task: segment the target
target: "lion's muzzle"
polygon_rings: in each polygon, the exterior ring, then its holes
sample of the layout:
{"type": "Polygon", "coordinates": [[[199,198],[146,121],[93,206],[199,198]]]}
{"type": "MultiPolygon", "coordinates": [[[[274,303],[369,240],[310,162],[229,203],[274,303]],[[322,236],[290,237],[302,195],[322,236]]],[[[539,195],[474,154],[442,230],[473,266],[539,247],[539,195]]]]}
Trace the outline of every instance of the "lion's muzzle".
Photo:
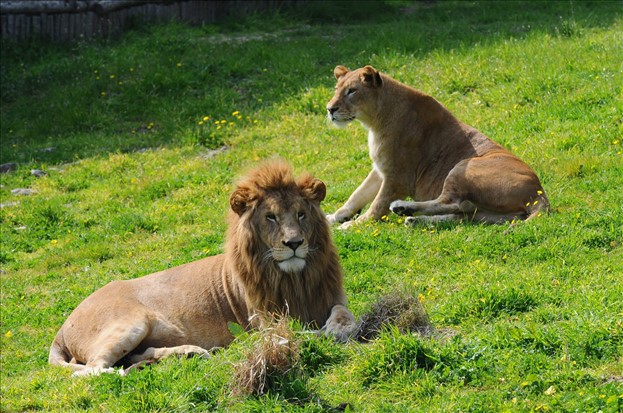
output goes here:
{"type": "Polygon", "coordinates": [[[300,272],[305,266],[306,262],[305,260],[309,251],[309,245],[301,238],[297,238],[293,239],[290,239],[286,241],[282,241],[283,247],[276,247],[272,249],[272,255],[280,269],[285,272],[292,273],[300,272]]]}

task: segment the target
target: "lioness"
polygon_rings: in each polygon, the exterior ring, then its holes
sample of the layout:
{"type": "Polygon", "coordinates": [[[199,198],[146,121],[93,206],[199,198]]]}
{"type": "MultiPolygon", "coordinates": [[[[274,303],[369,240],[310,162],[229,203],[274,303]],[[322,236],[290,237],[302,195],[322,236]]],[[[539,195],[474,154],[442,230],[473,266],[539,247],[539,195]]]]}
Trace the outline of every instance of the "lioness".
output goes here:
{"type": "MultiPolygon", "coordinates": [[[[504,148],[477,130],[459,121],[440,103],[432,97],[403,84],[369,66],[350,71],[342,65],[333,69],[337,84],[334,96],[327,104],[328,118],[338,127],[357,119],[369,130],[368,139],[369,152],[373,162],[372,171],[341,208],[326,218],[331,223],[348,221],[366,205],[372,201],[370,208],[355,220],[379,219],[390,211],[403,215],[419,215],[427,221],[466,219],[489,223],[499,223],[521,219],[529,219],[548,209],[549,203],[538,178],[531,168],[504,148]],[[410,195],[412,202],[401,200],[410,195]]],[[[407,218],[408,223],[413,223],[415,218],[407,218]]],[[[350,226],[352,220],[342,226],[350,226]]]]}
{"type": "Polygon", "coordinates": [[[341,341],[346,340],[358,329],[354,317],[347,309],[342,280],[342,271],[326,220],[319,207],[327,191],[323,182],[307,174],[295,180],[288,165],[282,161],[273,161],[258,168],[238,184],[230,198],[229,222],[225,253],[135,279],[111,282],[87,298],[72,312],[55,337],[49,353],[49,363],[71,368],[79,375],[114,371],[112,367],[121,360],[134,364],[146,360],[157,360],[173,354],[189,354],[208,355],[208,350],[228,345],[234,339],[228,328],[228,322],[235,322],[246,328],[259,327],[262,319],[255,314],[286,313],[315,328],[321,326],[325,333],[341,341]]]}

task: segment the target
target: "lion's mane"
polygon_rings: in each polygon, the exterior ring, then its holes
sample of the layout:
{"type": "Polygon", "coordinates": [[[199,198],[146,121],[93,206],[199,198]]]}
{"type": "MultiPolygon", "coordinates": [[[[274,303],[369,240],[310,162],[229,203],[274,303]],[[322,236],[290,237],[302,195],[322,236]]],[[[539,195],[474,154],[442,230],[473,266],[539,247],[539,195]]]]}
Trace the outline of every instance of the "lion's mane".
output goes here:
{"type": "MultiPolygon", "coordinates": [[[[311,175],[303,175],[296,181],[288,164],[284,162],[273,162],[257,169],[237,185],[238,194],[244,194],[250,212],[240,215],[230,210],[226,247],[228,263],[232,266],[231,276],[236,278],[243,284],[246,295],[247,307],[261,313],[286,313],[306,324],[315,322],[316,326],[322,326],[328,318],[330,309],[336,302],[336,292],[340,292],[339,302],[345,305],[346,299],[342,287],[343,276],[337,253],[331,238],[329,226],[319,206],[319,202],[323,199],[326,191],[323,184],[321,189],[311,175]],[[300,274],[288,274],[283,272],[270,260],[263,260],[263,253],[267,248],[262,239],[255,215],[257,208],[269,194],[276,192],[283,201],[295,196],[301,196],[310,200],[311,212],[310,220],[312,227],[309,241],[310,251],[305,267],[300,274]],[[317,202],[311,202],[318,197],[317,202]]],[[[231,200],[232,208],[238,200],[235,193],[231,200]]]]}

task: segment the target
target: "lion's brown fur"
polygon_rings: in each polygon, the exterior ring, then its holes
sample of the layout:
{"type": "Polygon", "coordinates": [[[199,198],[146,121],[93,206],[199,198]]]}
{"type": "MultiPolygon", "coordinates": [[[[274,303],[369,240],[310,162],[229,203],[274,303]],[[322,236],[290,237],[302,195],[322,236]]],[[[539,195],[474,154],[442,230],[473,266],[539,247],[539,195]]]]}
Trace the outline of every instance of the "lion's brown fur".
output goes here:
{"type": "MultiPolygon", "coordinates": [[[[256,251],[261,242],[258,238],[258,230],[248,231],[257,226],[256,220],[262,218],[259,214],[245,215],[240,216],[232,209],[229,215],[227,250],[236,266],[235,271],[245,285],[246,298],[250,306],[260,312],[272,313],[276,312],[284,313],[286,304],[290,315],[306,323],[315,322],[320,328],[329,316],[328,308],[337,303],[345,303],[346,299],[342,289],[342,270],[334,244],[330,242],[331,236],[318,203],[310,203],[312,218],[312,238],[308,241],[317,248],[310,256],[307,264],[299,277],[284,278],[279,270],[269,262],[264,262],[256,251]]],[[[293,179],[289,166],[284,163],[274,163],[270,169],[259,169],[245,180],[238,183],[238,187],[231,199],[233,205],[242,197],[247,197],[247,208],[256,208],[256,204],[270,195],[276,195],[285,208],[291,202],[291,198],[295,196],[310,198],[320,202],[325,196],[324,185],[318,189],[319,182],[309,175],[304,175],[297,180],[293,179]]]]}
{"type": "Polygon", "coordinates": [[[73,368],[78,374],[107,372],[122,359],[135,363],[149,359],[159,359],[172,354],[192,354],[207,355],[207,350],[229,344],[233,338],[228,328],[228,322],[238,323],[245,328],[260,326],[256,314],[286,313],[315,328],[323,327],[325,332],[343,341],[357,329],[354,317],[348,312],[342,284],[342,272],[328,226],[319,207],[327,190],[322,182],[308,175],[295,180],[288,165],[281,160],[260,166],[239,183],[230,198],[231,209],[225,253],[135,279],[110,283],[88,297],[70,315],[57,334],[50,349],[49,363],[73,368]]]}

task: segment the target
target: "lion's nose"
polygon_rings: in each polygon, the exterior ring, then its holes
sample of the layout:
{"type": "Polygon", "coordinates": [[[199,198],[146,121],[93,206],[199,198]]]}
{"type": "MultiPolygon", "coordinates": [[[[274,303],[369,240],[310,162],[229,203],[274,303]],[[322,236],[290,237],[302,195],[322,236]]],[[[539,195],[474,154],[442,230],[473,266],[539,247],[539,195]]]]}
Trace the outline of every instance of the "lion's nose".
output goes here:
{"type": "Polygon", "coordinates": [[[301,245],[304,243],[303,239],[295,239],[297,240],[282,241],[284,245],[290,248],[294,251],[301,245]]]}

